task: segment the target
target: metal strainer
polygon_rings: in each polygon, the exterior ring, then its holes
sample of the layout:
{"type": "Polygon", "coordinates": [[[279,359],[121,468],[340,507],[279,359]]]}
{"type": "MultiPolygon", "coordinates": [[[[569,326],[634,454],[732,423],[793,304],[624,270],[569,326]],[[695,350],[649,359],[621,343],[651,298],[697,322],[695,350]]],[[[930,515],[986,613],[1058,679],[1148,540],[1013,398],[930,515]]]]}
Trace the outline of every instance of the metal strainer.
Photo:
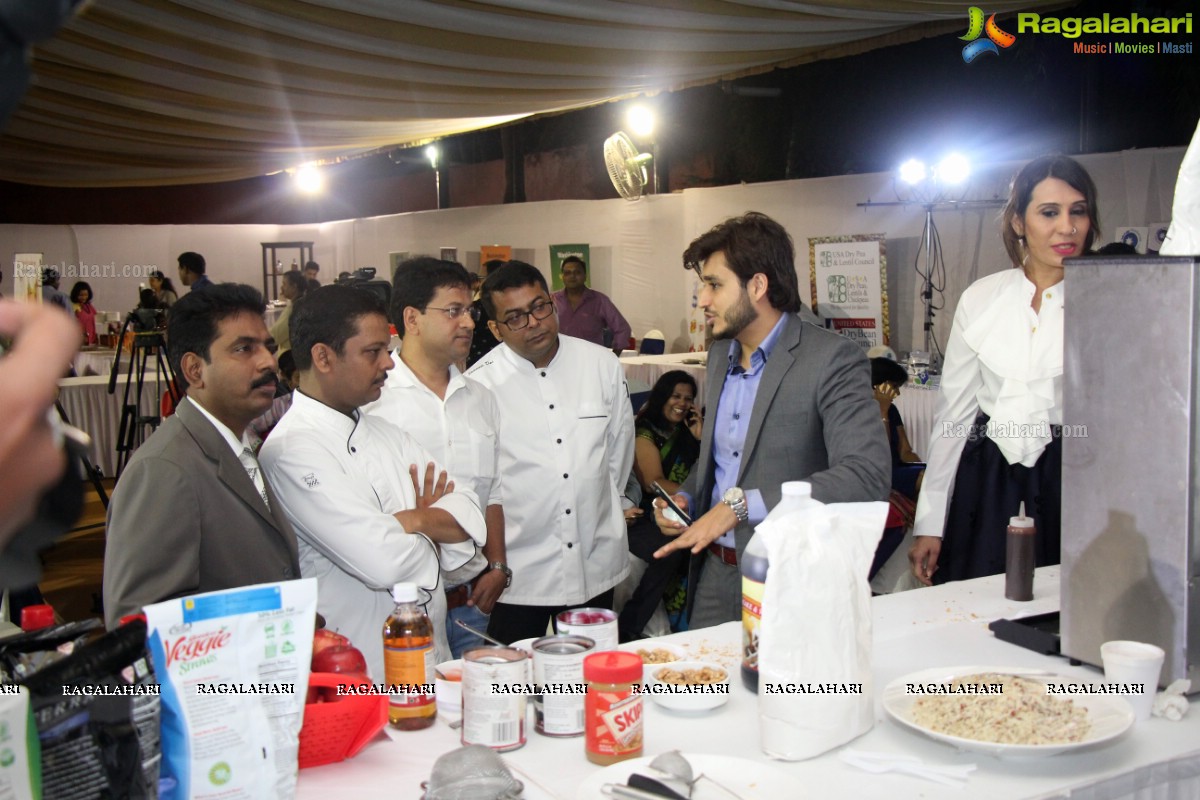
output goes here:
{"type": "Polygon", "coordinates": [[[482,745],[468,745],[444,754],[435,761],[430,779],[420,785],[424,790],[423,800],[515,800],[521,796],[524,786],[519,780],[515,779],[500,757],[494,751],[482,745]]]}

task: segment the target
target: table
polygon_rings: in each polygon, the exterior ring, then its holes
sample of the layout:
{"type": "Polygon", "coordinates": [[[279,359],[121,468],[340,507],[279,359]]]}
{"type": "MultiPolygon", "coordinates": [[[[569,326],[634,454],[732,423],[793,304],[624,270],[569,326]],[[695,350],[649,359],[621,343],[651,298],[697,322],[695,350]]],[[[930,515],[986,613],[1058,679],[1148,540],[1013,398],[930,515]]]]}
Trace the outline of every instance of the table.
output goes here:
{"type": "Polygon", "coordinates": [[[697,384],[697,400],[703,406],[706,374],[706,363],[707,353],[678,353],[672,354],[624,356],[620,361],[632,394],[642,391],[649,391],[663,373],[673,370],[683,370],[693,377],[697,384]]]}
{"type": "MultiPolygon", "coordinates": [[[[1058,566],[1037,570],[1034,601],[1017,604],[1003,599],[1003,575],[873,598],[872,603],[874,634],[873,673],[876,701],[875,728],[847,746],[866,751],[907,753],[934,764],[978,764],[965,789],[957,789],[901,774],[870,775],[841,762],[836,750],[803,762],[771,762],[759,749],[755,697],[741,688],[734,668],[732,695],[727,705],[702,716],[671,713],[647,700],[645,712],[645,754],[652,755],[672,749],[744,757],[796,776],[796,797],[921,798],[937,800],[1037,798],[1194,797],[1200,792],[1200,703],[1193,701],[1190,714],[1177,724],[1155,717],[1107,745],[1035,761],[1008,761],[976,753],[963,753],[905,729],[885,717],[879,698],[889,681],[921,669],[940,666],[995,665],[1048,669],[1086,682],[1103,679],[1097,668],[1070,666],[1065,659],[1042,656],[995,639],[985,626],[991,619],[1045,613],[1059,608],[1058,566]]],[[[388,730],[350,761],[300,771],[297,797],[419,797],[419,782],[428,778],[434,759],[458,745],[458,734],[441,721],[428,730],[409,733],[388,730]]],[[[525,798],[574,798],[578,783],[600,768],[585,759],[582,739],[550,739],[533,732],[530,709],[526,746],[502,756],[527,787],[525,798]]],[[[733,665],[740,639],[739,622],[657,639],[694,649],[700,644],[729,655],[722,659],[733,665]]]]}
{"type": "MultiPolygon", "coordinates": [[[[94,442],[90,457],[108,478],[116,475],[117,457],[116,449],[127,378],[125,367],[128,357],[123,354],[121,370],[113,394],[108,393],[109,374],[64,379],[59,381],[59,401],[71,423],[89,434],[94,442]]],[[[166,382],[155,385],[153,365],[148,365],[139,409],[142,415],[159,414],[161,394],[166,391],[166,382]]],[[[130,389],[130,402],[134,400],[136,382],[130,389]]],[[[148,428],[144,435],[151,435],[148,428]]]]}
{"type": "Polygon", "coordinates": [[[924,460],[929,457],[929,444],[932,434],[937,403],[940,396],[940,389],[933,388],[906,382],[894,404],[903,418],[905,431],[913,451],[924,460]]]}
{"type": "Polygon", "coordinates": [[[109,348],[100,348],[98,349],[85,349],[80,351],[73,360],[73,366],[77,377],[94,376],[109,376],[116,353],[115,349],[109,348]]]}

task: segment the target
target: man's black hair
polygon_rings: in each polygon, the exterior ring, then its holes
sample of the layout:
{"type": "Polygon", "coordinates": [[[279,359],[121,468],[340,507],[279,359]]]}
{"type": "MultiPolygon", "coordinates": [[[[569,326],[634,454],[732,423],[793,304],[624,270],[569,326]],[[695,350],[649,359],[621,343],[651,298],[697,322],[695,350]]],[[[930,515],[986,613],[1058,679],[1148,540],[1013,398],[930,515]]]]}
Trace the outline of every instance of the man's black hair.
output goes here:
{"type": "Polygon", "coordinates": [[[205,274],[206,270],[206,263],[204,257],[200,254],[192,251],[188,251],[178,255],[178,264],[193,273],[201,275],[205,274]]]}
{"type": "Polygon", "coordinates": [[[230,283],[214,284],[206,291],[188,293],[173,305],[168,320],[167,338],[169,362],[176,375],[181,388],[186,388],[186,381],[181,368],[182,357],[188,353],[195,353],[207,363],[211,363],[210,347],[218,335],[218,325],[223,320],[246,312],[262,317],[265,312],[265,304],[259,291],[248,285],[230,283]]]}
{"type": "Polygon", "coordinates": [[[713,253],[722,252],[727,265],[744,288],[755,274],[761,273],[768,279],[767,299],[771,307],[782,312],[797,312],[802,308],[794,262],[794,247],[792,238],[778,222],[759,212],[749,212],[742,216],[726,220],[694,240],[683,253],[684,267],[697,270],[713,253]]]}
{"type": "Polygon", "coordinates": [[[391,318],[401,339],[405,335],[403,317],[404,308],[411,307],[424,311],[438,290],[444,287],[460,287],[470,291],[471,276],[461,264],[428,256],[420,256],[400,262],[395,272],[391,300],[391,318]]]}
{"type": "Polygon", "coordinates": [[[491,259],[483,263],[482,268],[482,273],[485,278],[493,272],[501,267],[507,262],[502,259],[491,259]]]}
{"type": "Polygon", "coordinates": [[[496,319],[492,293],[506,291],[511,289],[534,285],[538,286],[549,295],[549,288],[543,275],[536,267],[523,261],[511,260],[486,278],[481,289],[481,299],[490,319],[496,319]]]}
{"type": "Polygon", "coordinates": [[[294,302],[289,324],[289,331],[296,368],[302,372],[312,368],[312,347],[319,343],[328,346],[339,356],[344,355],[345,343],[357,333],[359,318],[375,313],[387,319],[387,312],[382,300],[374,292],[346,284],[332,284],[309,292],[294,302]]]}
{"type": "Polygon", "coordinates": [[[909,377],[907,371],[897,363],[887,358],[877,357],[870,359],[872,375],[871,380],[872,386],[877,386],[884,383],[898,383],[903,384],[907,382],[909,377]]]}

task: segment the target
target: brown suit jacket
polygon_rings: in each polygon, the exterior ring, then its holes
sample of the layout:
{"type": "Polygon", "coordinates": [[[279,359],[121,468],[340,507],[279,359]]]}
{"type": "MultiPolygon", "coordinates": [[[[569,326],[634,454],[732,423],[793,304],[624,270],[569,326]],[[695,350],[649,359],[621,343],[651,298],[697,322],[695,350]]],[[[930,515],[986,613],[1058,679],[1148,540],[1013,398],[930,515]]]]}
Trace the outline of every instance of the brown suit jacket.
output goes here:
{"type": "Polygon", "coordinates": [[[136,452],[119,479],[108,510],[103,589],[105,620],[110,629],[125,615],[138,612],[145,605],[180,596],[300,577],[296,537],[270,485],[266,484],[270,507],[265,506],[252,480],[221,434],[189,399],[183,399],[176,411],[136,452]]]}

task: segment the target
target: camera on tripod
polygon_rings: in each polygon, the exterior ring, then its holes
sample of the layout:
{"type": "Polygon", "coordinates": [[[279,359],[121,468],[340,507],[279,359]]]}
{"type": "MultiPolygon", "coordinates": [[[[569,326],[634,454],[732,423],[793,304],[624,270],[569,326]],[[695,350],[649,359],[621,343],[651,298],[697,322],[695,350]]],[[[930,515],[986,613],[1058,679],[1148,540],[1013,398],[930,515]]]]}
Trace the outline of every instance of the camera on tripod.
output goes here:
{"type": "Polygon", "coordinates": [[[129,312],[129,326],[135,334],[156,332],[165,330],[166,326],[165,309],[138,307],[129,312]]]}
{"type": "Polygon", "coordinates": [[[375,280],[376,271],[375,267],[361,267],[353,272],[338,278],[335,283],[339,285],[346,285],[370,291],[381,299],[385,308],[390,308],[391,283],[387,280],[375,280]]]}

